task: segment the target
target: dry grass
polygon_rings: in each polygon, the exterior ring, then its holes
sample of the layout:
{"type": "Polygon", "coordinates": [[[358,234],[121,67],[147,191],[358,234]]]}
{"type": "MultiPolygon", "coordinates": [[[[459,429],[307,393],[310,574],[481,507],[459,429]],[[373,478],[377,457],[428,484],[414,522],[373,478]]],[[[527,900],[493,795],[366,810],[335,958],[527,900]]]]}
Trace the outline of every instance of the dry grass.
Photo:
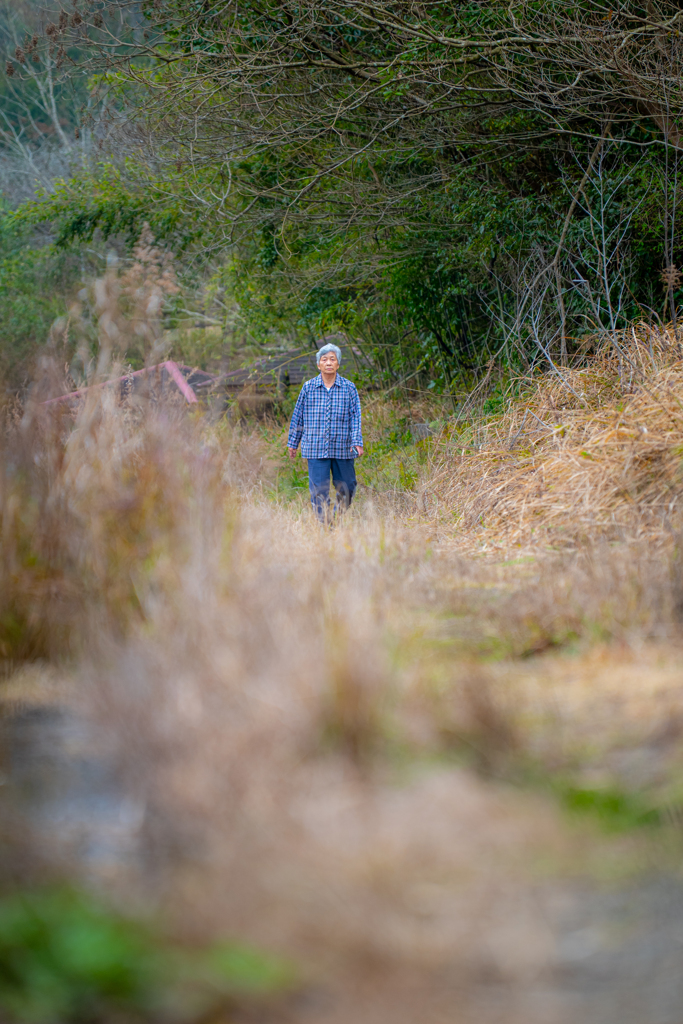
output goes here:
{"type": "Polygon", "coordinates": [[[679,570],[670,525],[676,522],[680,366],[664,336],[648,340],[642,329],[624,356],[604,353],[589,369],[538,382],[501,418],[474,435],[443,436],[436,446],[428,486],[439,491],[439,514],[415,517],[404,501],[363,502],[336,530],[323,530],[301,506],[265,499],[262,482],[276,473],[263,438],[209,425],[178,408],[142,397],[123,407],[102,392],[84,403],[73,418],[34,403],[8,422],[2,456],[0,629],[11,700],[21,700],[14,667],[28,661],[54,665],[49,684],[88,719],[98,744],[117,760],[122,785],[144,806],[145,871],[125,878],[116,898],[162,909],[170,929],[191,938],[229,934],[290,955],[300,967],[301,997],[261,1010],[263,1020],[324,1024],[442,1021],[539,1021],[576,1019],[562,1002],[535,1004],[532,993],[548,987],[558,960],[559,898],[573,900],[570,877],[589,879],[668,862],[669,848],[647,833],[604,838],[591,822],[567,821],[553,792],[572,786],[625,787],[657,807],[677,809],[681,766],[677,745],[681,683],[679,570]],[[507,562],[481,557],[483,543],[533,545],[533,558],[507,562]],[[573,548],[548,555],[547,542],[571,538],[573,548]],[[505,993],[504,1006],[480,1001],[491,987],[505,993]]]}
{"type": "Polygon", "coordinates": [[[683,440],[683,364],[680,347],[672,328],[657,331],[642,323],[605,344],[584,368],[548,374],[530,383],[524,383],[505,414],[473,428],[443,431],[422,488],[426,504],[453,517],[466,545],[510,546],[514,545],[573,544],[577,539],[620,538],[625,534],[662,538],[678,520],[683,440]]]}

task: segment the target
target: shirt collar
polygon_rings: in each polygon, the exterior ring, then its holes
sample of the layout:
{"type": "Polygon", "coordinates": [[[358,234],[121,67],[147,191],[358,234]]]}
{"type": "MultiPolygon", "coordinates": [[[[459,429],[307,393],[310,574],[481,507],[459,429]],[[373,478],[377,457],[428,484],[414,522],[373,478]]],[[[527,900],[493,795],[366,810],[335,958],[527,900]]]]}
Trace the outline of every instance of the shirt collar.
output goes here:
{"type": "MultiPolygon", "coordinates": [[[[316,387],[325,387],[324,380],[323,382],[322,374],[319,374],[316,383],[316,387]]],[[[336,387],[334,386],[340,385],[340,376],[337,372],[334,383],[331,387],[336,387]]]]}

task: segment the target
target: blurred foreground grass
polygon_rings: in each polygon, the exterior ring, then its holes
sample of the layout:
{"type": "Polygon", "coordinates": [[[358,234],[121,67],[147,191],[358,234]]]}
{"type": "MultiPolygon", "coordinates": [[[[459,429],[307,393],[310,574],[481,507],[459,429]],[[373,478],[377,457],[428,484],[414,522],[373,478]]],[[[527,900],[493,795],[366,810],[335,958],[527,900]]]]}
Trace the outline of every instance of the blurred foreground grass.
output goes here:
{"type": "MultiPolygon", "coordinates": [[[[275,992],[264,1019],[315,1021],[452,1019],[454,972],[458,973],[458,1020],[489,1020],[466,996],[477,978],[494,976],[519,993],[553,972],[561,925],[556,896],[575,883],[622,885],[653,871],[672,876],[678,870],[683,799],[680,527],[678,519],[678,426],[669,426],[657,449],[618,409],[619,424],[602,444],[625,478],[578,464],[574,448],[563,453],[572,471],[561,477],[562,447],[574,430],[580,447],[603,457],[591,431],[612,415],[601,397],[596,410],[576,409],[572,427],[535,432],[515,456],[524,414],[519,404],[485,420],[444,423],[439,435],[413,444],[407,411],[375,396],[368,403],[368,460],[360,465],[360,500],[334,529],[321,529],[308,510],[303,465],[285,460],[281,426],[212,424],[202,416],[140,394],[121,406],[108,391],[91,392],[78,408],[40,405],[38,387],[24,409],[6,416],[1,480],[0,643],[4,660],[3,705],[8,719],[30,706],[68,709],[115,768],[119,787],[137,801],[142,865],[93,883],[58,827],[38,859],[33,820],[18,839],[10,877],[29,894],[0,904],[0,1003],[16,1021],[143,1019],[250,1019],[254,989],[275,992]],[[126,916],[158,920],[154,931],[126,923],[67,889],[31,890],[52,876],[98,890],[126,916]],[[560,488],[539,499],[543,464],[560,488]],[[296,1003],[286,962],[296,963],[297,989],[314,1001],[296,1003]]],[[[3,801],[21,820],[24,796],[8,787],[3,801]]],[[[525,402],[540,421],[547,380],[525,402]]],[[[663,387],[670,395],[678,366],[669,356],[663,387]]],[[[540,1020],[527,1006],[518,1019],[540,1020]]]]}

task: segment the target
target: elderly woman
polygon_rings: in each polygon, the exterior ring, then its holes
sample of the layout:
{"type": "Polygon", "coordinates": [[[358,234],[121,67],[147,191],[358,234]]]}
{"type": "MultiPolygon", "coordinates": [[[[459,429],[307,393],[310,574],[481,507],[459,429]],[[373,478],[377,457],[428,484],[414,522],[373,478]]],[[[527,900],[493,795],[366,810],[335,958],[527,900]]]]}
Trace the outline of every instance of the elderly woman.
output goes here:
{"type": "Polygon", "coordinates": [[[294,460],[300,441],[302,456],[308,460],[309,484],[312,505],[319,519],[324,522],[329,516],[330,474],[335,487],[338,505],[344,510],[349,506],[356,489],[355,458],[363,455],[360,400],[355,385],[337,372],[341,362],[341,350],[335,344],[326,344],[317,352],[316,359],[321,374],[303,385],[292,416],[288,439],[289,456],[294,460]]]}

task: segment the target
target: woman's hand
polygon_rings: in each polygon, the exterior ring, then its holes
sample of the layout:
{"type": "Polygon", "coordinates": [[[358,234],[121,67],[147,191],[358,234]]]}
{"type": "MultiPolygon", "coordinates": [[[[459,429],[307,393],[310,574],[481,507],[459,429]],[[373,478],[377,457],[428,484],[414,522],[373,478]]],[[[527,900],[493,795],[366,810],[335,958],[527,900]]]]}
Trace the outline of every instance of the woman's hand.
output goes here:
{"type": "Polygon", "coordinates": [[[359,457],[363,456],[364,450],[363,446],[355,446],[355,449],[357,453],[358,458],[359,457]]]}
{"type": "Polygon", "coordinates": [[[289,456],[290,459],[293,460],[296,458],[297,453],[297,449],[289,448],[287,449],[289,456]]]}

